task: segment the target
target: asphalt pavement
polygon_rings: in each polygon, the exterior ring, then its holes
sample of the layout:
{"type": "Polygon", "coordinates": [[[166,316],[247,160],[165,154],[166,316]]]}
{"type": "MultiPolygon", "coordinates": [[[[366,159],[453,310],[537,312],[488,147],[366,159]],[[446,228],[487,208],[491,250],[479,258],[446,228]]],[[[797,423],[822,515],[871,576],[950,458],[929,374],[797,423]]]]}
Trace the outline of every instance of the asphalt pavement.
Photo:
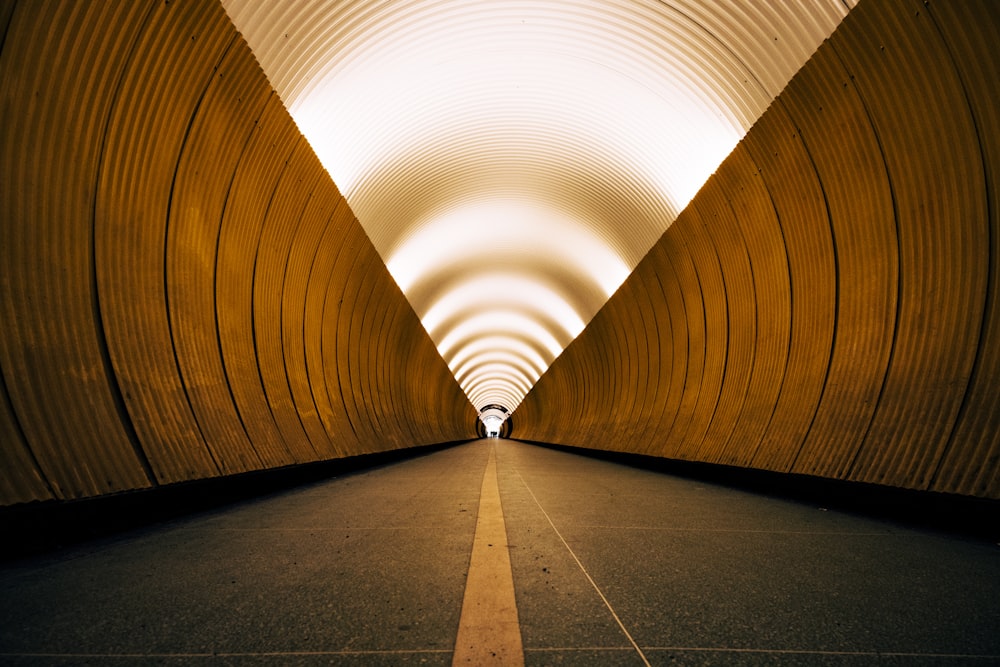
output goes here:
{"type": "Polygon", "coordinates": [[[0,665],[446,665],[452,663],[467,583],[480,580],[469,574],[485,472],[495,469],[523,652],[504,664],[553,665],[1000,665],[1000,545],[954,535],[514,441],[482,440],[347,474],[0,565],[0,665]]]}

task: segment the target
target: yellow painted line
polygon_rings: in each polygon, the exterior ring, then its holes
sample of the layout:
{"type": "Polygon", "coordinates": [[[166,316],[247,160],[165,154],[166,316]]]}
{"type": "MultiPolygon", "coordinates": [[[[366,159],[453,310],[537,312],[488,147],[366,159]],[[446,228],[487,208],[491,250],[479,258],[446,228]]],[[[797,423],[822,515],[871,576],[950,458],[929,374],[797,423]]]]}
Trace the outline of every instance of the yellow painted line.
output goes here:
{"type": "Polygon", "coordinates": [[[452,665],[524,665],[524,655],[518,619],[505,525],[497,481],[495,444],[491,442],[489,456],[483,480],[475,536],[452,665]]]}

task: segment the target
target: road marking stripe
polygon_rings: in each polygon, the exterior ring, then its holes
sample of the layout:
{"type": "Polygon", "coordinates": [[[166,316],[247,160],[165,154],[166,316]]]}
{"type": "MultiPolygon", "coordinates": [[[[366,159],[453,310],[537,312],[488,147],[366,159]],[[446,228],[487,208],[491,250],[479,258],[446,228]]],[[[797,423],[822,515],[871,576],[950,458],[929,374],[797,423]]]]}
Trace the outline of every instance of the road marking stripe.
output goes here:
{"type": "Polygon", "coordinates": [[[473,547],[452,665],[524,665],[524,654],[516,606],[506,530],[497,482],[495,444],[490,443],[489,456],[483,480],[473,547]]]}

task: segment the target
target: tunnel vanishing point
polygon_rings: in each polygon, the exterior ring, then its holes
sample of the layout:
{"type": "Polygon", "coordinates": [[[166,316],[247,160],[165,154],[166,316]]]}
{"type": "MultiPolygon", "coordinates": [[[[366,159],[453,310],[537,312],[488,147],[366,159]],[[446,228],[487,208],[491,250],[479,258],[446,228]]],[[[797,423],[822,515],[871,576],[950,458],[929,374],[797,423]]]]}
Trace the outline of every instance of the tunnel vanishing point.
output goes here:
{"type": "MultiPolygon", "coordinates": [[[[52,504],[476,437],[478,414],[345,199],[299,130],[219,0],[104,2],[2,0],[0,12],[0,507],[52,504]]],[[[1000,57],[1000,5],[990,0],[861,0],[798,71],[580,333],[543,373],[510,416],[515,438],[634,454],[989,500],[1000,499],[1000,57]]]]}

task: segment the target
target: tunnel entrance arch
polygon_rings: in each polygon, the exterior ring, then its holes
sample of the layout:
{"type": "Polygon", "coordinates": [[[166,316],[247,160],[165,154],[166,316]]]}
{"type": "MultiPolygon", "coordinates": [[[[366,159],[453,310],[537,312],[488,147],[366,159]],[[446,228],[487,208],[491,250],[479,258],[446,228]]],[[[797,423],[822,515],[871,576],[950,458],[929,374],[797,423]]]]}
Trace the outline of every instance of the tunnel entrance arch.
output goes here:
{"type": "Polygon", "coordinates": [[[504,438],[509,438],[514,429],[509,409],[504,406],[496,404],[486,406],[479,411],[476,426],[477,435],[481,438],[491,437],[504,438]]]}

